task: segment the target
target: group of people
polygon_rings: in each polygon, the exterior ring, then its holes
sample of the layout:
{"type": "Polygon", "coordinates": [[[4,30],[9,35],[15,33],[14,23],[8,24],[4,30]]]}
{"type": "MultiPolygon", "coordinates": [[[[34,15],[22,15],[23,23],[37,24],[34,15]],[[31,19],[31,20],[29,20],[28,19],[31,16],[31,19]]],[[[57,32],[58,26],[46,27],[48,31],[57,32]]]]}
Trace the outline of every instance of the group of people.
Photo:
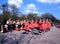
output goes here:
{"type": "Polygon", "coordinates": [[[26,34],[27,33],[35,31],[33,30],[38,30],[39,33],[44,32],[50,30],[52,26],[51,27],[51,23],[49,19],[42,19],[42,18],[34,20],[33,19],[29,21],[28,19],[27,19],[23,21],[18,21],[20,20],[13,21],[10,17],[6,22],[6,23],[3,27],[3,24],[0,29],[1,29],[1,32],[10,32],[8,31],[12,32],[14,30],[21,31],[19,30],[24,30],[26,34]]]}

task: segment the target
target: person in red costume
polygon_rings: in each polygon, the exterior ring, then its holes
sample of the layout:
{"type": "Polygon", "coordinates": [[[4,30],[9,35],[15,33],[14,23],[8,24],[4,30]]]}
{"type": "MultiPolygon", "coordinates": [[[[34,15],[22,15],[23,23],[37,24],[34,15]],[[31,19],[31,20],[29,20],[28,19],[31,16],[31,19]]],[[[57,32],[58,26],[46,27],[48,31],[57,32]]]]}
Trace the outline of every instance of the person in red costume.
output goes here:
{"type": "Polygon", "coordinates": [[[34,21],[33,18],[30,22],[29,28],[30,27],[32,34],[34,30],[34,21]]]}
{"type": "Polygon", "coordinates": [[[45,32],[46,28],[46,25],[45,20],[40,19],[39,24],[39,30],[40,28],[39,32],[42,33],[40,32],[45,32]]]}
{"type": "Polygon", "coordinates": [[[30,28],[33,29],[34,29],[34,20],[31,20],[30,23],[30,28]]]}
{"type": "Polygon", "coordinates": [[[24,26],[25,24],[24,29],[27,34],[29,31],[29,23],[28,19],[26,20],[25,21],[24,26]]]}
{"type": "Polygon", "coordinates": [[[36,19],[34,23],[34,29],[38,30],[38,20],[36,19]]]}
{"type": "Polygon", "coordinates": [[[51,29],[51,24],[49,20],[47,18],[46,21],[46,29],[49,30],[51,29]]]}

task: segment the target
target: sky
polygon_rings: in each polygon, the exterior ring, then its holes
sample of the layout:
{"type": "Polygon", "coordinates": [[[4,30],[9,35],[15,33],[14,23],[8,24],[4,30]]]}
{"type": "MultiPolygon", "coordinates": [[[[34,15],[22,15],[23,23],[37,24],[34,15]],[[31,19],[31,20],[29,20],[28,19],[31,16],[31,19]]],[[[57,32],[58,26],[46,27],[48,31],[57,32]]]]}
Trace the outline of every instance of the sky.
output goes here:
{"type": "MultiPolygon", "coordinates": [[[[32,13],[37,13],[39,17],[41,14],[42,14],[47,12],[53,14],[53,16],[54,16],[58,19],[60,19],[60,0],[0,0],[0,6],[5,3],[8,3],[10,5],[14,5],[12,4],[16,5],[16,7],[20,9],[21,13],[25,14],[32,13]]],[[[0,9],[0,14],[2,12],[0,9]]]]}

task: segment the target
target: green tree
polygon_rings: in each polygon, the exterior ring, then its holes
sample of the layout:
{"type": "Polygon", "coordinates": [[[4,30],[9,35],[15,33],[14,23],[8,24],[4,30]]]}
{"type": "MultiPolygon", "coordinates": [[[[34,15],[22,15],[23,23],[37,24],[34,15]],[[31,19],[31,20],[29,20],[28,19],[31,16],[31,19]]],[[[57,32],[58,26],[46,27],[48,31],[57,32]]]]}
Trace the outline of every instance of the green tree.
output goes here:
{"type": "Polygon", "coordinates": [[[4,15],[0,14],[0,22],[3,22],[3,16],[4,15]]]}
{"type": "Polygon", "coordinates": [[[37,14],[29,13],[27,16],[27,17],[29,20],[33,19],[33,20],[37,19],[37,14]]]}
{"type": "Polygon", "coordinates": [[[44,19],[49,19],[53,21],[51,22],[55,22],[56,20],[56,18],[50,13],[44,13],[46,14],[42,14],[41,17],[44,19]]]}
{"type": "Polygon", "coordinates": [[[10,7],[11,11],[10,11],[12,15],[12,17],[15,21],[18,17],[19,14],[20,16],[20,11],[19,10],[15,5],[11,5],[10,7]]]}
{"type": "Polygon", "coordinates": [[[8,7],[6,2],[5,5],[4,3],[1,7],[1,9],[3,12],[1,16],[1,21],[2,19],[3,24],[5,24],[6,20],[11,17],[10,13],[11,14],[8,10],[8,7]]]}
{"type": "Polygon", "coordinates": [[[26,15],[22,14],[21,13],[20,20],[24,20],[28,17],[26,15]]]}

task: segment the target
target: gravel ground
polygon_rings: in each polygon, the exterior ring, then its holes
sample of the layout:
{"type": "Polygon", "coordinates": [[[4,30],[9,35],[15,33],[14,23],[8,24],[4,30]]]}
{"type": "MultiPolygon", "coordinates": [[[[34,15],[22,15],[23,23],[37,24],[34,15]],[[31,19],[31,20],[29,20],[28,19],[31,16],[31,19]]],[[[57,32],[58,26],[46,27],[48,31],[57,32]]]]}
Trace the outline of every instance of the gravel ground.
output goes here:
{"type": "Polygon", "coordinates": [[[30,33],[28,34],[23,34],[24,31],[20,30],[22,31],[16,31],[5,33],[1,34],[3,33],[0,33],[0,44],[60,44],[60,28],[52,27],[50,31],[43,33],[40,35],[30,33]]]}

